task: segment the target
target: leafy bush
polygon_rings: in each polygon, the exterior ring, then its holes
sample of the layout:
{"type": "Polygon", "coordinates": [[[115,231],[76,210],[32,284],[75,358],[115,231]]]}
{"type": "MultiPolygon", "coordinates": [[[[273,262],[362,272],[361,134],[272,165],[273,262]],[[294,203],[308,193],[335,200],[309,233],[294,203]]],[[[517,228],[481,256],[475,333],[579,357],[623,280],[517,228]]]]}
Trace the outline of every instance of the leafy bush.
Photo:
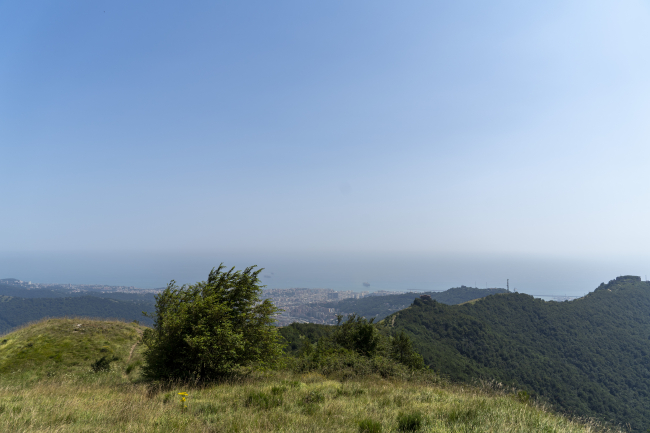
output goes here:
{"type": "Polygon", "coordinates": [[[171,402],[174,396],[171,392],[168,392],[164,394],[163,399],[163,403],[167,404],[167,403],[171,402]]]}
{"type": "Polygon", "coordinates": [[[346,321],[342,322],[343,315],[337,315],[338,322],[337,326],[332,337],[333,341],[341,347],[358,353],[361,355],[371,357],[375,355],[380,348],[381,338],[376,328],[373,324],[374,318],[369,321],[364,317],[353,314],[348,316],[346,321]]]}
{"type": "Polygon", "coordinates": [[[391,345],[390,354],[393,359],[413,369],[419,369],[424,367],[423,357],[412,349],[411,339],[402,331],[395,335],[391,340],[391,345]]]}
{"type": "Polygon", "coordinates": [[[530,395],[527,391],[523,390],[520,390],[517,394],[517,399],[522,403],[526,404],[528,403],[530,399],[530,395]]]}
{"type": "Polygon", "coordinates": [[[358,423],[359,429],[359,433],[381,433],[382,428],[380,423],[376,421],[374,421],[370,419],[364,419],[358,423]]]}
{"type": "Polygon", "coordinates": [[[411,413],[399,413],[397,418],[398,424],[398,431],[407,432],[414,432],[420,430],[422,426],[423,422],[423,418],[421,412],[415,412],[411,413]]]}
{"type": "Polygon", "coordinates": [[[237,368],[254,364],[261,366],[272,366],[277,362],[282,351],[277,328],[273,326],[274,316],[278,310],[269,300],[260,301],[261,287],[257,276],[262,270],[253,271],[254,265],[242,271],[234,271],[234,267],[227,272],[223,271],[224,267],[221,265],[211,271],[206,281],[187,286],[178,287],[173,280],[156,298],[155,312],[150,317],[154,319],[153,329],[144,331],[143,340],[145,344],[143,374],[147,379],[179,379],[210,380],[230,374],[237,368]]]}
{"type": "Polygon", "coordinates": [[[325,397],[321,392],[313,390],[308,393],[303,399],[304,403],[309,404],[316,403],[320,403],[324,402],[325,398],[325,397]]]}
{"type": "Polygon", "coordinates": [[[365,390],[358,388],[349,388],[344,387],[340,388],[337,388],[335,396],[338,397],[357,397],[363,395],[365,392],[365,390]]]}
{"type": "Polygon", "coordinates": [[[126,366],[125,372],[127,375],[129,374],[139,366],[141,365],[141,361],[138,360],[138,361],[133,362],[126,366]]]}
{"type": "Polygon", "coordinates": [[[250,392],[245,401],[245,406],[250,407],[254,406],[258,407],[262,409],[271,409],[280,406],[284,403],[281,395],[270,395],[263,392],[250,392]]]}
{"type": "Polygon", "coordinates": [[[110,359],[106,356],[102,356],[102,357],[94,362],[91,366],[93,372],[97,373],[102,372],[106,372],[110,371],[110,364],[113,360],[112,358],[110,359]]]}
{"type": "Polygon", "coordinates": [[[302,340],[302,346],[294,352],[297,357],[288,359],[287,365],[297,372],[317,371],[323,374],[336,376],[340,381],[356,377],[377,374],[383,377],[395,377],[406,378],[413,374],[414,370],[424,370],[424,364],[421,356],[413,350],[410,339],[403,332],[393,337],[389,336],[385,329],[383,334],[372,321],[353,314],[343,321],[342,316],[338,316],[338,324],[328,332],[320,332],[320,337],[314,345],[306,338],[300,338],[297,334],[301,327],[292,325],[289,335],[294,341],[294,345],[302,340]]]}
{"type": "Polygon", "coordinates": [[[287,388],[284,386],[273,386],[271,389],[271,394],[274,395],[282,395],[286,392],[287,388]]]}

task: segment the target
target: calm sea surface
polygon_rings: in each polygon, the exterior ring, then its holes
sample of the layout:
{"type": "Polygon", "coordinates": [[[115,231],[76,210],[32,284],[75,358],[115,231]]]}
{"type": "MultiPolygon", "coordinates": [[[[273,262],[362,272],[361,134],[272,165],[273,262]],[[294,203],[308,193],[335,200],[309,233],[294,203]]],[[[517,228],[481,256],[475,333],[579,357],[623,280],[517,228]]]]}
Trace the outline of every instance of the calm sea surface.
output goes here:
{"type": "Polygon", "coordinates": [[[266,269],[261,273],[263,282],[269,288],[289,288],[296,287],[359,291],[366,290],[415,291],[442,290],[463,285],[482,288],[505,287],[509,279],[511,290],[538,295],[556,295],[581,296],[593,290],[602,282],[606,282],[620,275],[638,275],[645,279],[649,262],[641,259],[593,260],[476,255],[356,254],[290,254],[166,253],[132,253],[0,253],[0,278],[16,278],[37,283],[100,284],[155,288],[164,287],[172,278],[181,284],[205,280],[211,268],[222,262],[228,266],[235,266],[239,269],[255,264],[266,269]]]}

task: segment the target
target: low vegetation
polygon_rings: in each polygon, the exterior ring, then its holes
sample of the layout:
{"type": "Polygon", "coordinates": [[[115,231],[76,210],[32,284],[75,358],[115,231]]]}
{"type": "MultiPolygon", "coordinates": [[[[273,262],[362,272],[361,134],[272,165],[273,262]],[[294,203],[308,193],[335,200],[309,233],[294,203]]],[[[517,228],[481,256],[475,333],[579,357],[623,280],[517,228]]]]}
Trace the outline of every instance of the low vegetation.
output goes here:
{"type": "Polygon", "coordinates": [[[597,425],[572,421],[544,410],[511,391],[453,385],[431,376],[384,377],[371,371],[351,377],[333,372],[328,376],[315,372],[297,373],[289,368],[269,370],[242,369],[227,379],[212,383],[153,382],[143,380],[139,366],[143,360],[139,337],[143,329],[140,324],[75,318],[44,320],[2,337],[0,348],[0,431],[25,432],[269,432],[388,432],[403,431],[442,432],[591,432],[602,431],[597,425]],[[107,364],[101,360],[112,359],[107,368],[92,367],[107,364]]]}
{"type": "Polygon", "coordinates": [[[221,266],[210,274],[208,281],[180,289],[172,283],[157,299],[153,330],[136,322],[104,321],[74,318],[45,320],[25,327],[0,338],[0,431],[77,432],[190,432],[462,432],[593,432],[605,430],[593,423],[571,420],[545,410],[526,390],[506,389],[501,386],[471,386],[448,383],[424,366],[422,357],[414,351],[406,332],[377,327],[372,320],[353,315],[323,334],[314,342],[299,333],[301,327],[292,327],[287,335],[298,338],[299,347],[282,352],[282,338],[270,320],[276,308],[259,300],[258,271],[224,272],[221,266]]]}
{"type": "MultiPolygon", "coordinates": [[[[111,363],[111,370],[94,373],[88,361],[27,383],[10,372],[0,377],[0,431],[25,432],[260,432],[384,432],[407,431],[438,432],[592,432],[599,431],[598,427],[571,421],[520,401],[512,392],[495,392],[440,383],[436,384],[369,376],[348,380],[334,380],[317,373],[296,374],[289,371],[243,372],[248,373],[227,380],[198,386],[180,383],[154,384],[142,380],[138,373],[127,374],[125,359],[111,363]]],[[[36,364],[31,364],[32,371],[23,365],[22,374],[32,374],[41,370],[36,364]]],[[[129,346],[126,341],[119,353],[129,352],[129,346]]],[[[86,322],[101,327],[103,322],[86,322]]],[[[57,321],[50,321],[49,326],[58,326],[57,321]]]]}
{"type": "Polygon", "coordinates": [[[337,325],[332,327],[314,328],[308,325],[296,325],[281,329],[280,333],[290,343],[286,346],[291,356],[286,357],[284,361],[285,367],[297,373],[314,372],[343,379],[375,375],[387,378],[412,378],[416,376],[425,381],[437,381],[436,376],[429,370],[425,368],[422,357],[413,350],[410,339],[402,332],[392,335],[380,332],[372,321],[359,316],[351,315],[345,320],[339,315],[337,325]],[[309,338],[299,334],[302,329],[311,330],[327,330],[322,333],[316,332],[309,338]],[[313,344],[311,340],[320,336],[313,344]],[[299,349],[290,349],[298,345],[299,349]]]}

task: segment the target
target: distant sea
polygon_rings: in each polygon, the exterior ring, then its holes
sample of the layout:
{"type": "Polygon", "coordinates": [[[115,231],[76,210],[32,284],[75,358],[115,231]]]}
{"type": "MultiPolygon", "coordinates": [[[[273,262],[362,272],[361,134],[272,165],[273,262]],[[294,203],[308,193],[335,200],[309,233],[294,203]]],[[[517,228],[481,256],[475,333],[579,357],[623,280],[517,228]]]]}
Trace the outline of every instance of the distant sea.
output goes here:
{"type": "Polygon", "coordinates": [[[582,259],[495,255],[391,254],[322,254],[216,253],[106,253],[81,252],[77,253],[0,253],[0,278],[15,278],[36,283],[97,284],[143,288],[161,288],[173,279],[182,284],[205,280],[210,270],[221,263],[241,269],[252,264],[265,268],[261,275],[262,282],[269,288],[328,288],[336,290],[369,291],[385,290],[394,291],[440,291],[463,285],[482,288],[505,288],[508,280],[511,290],[537,295],[562,296],[581,296],[593,290],[602,282],[606,282],[620,275],[637,275],[645,279],[650,262],[639,258],[623,259],[582,259]]]}

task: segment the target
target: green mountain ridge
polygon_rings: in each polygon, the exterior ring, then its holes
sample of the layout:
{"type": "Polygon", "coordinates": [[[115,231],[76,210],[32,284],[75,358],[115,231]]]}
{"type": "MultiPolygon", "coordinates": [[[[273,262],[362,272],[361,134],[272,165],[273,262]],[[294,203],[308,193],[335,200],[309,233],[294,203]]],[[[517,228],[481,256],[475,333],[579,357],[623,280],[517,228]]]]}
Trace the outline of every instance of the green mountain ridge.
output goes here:
{"type": "Polygon", "coordinates": [[[0,296],[0,334],[6,333],[17,327],[48,317],[85,317],[111,319],[119,319],[129,321],[136,320],[150,326],[152,320],[142,315],[142,311],[152,311],[155,304],[145,301],[126,301],[94,296],[63,297],[51,298],[21,298],[6,296],[0,296]]]}
{"type": "Polygon", "coordinates": [[[547,302],[528,295],[512,293],[488,296],[476,302],[450,306],[432,300],[416,299],[411,306],[384,319],[382,325],[396,331],[403,330],[412,338],[414,347],[430,367],[455,381],[494,380],[520,387],[547,401],[557,408],[575,415],[593,417],[631,427],[635,431],[646,431],[650,425],[650,285],[637,277],[625,276],[600,285],[594,292],[572,302],[547,302]]]}
{"type": "Polygon", "coordinates": [[[84,290],[78,291],[72,290],[63,286],[51,286],[51,288],[43,288],[31,289],[11,284],[3,284],[2,281],[7,281],[10,279],[0,280],[0,296],[8,296],[22,298],[64,298],[90,296],[120,300],[125,301],[148,302],[155,305],[155,294],[151,293],[139,293],[117,292],[84,290]]]}
{"type": "Polygon", "coordinates": [[[345,299],[340,301],[336,301],[321,303],[322,306],[328,308],[335,308],[337,312],[344,315],[355,314],[368,318],[374,318],[378,321],[397,311],[401,310],[408,307],[412,303],[414,299],[422,295],[427,295],[439,302],[447,304],[458,304],[495,294],[503,293],[507,293],[506,289],[498,288],[481,289],[472,287],[460,286],[462,287],[451,288],[442,292],[407,293],[377,296],[368,296],[358,299],[345,299]]]}

